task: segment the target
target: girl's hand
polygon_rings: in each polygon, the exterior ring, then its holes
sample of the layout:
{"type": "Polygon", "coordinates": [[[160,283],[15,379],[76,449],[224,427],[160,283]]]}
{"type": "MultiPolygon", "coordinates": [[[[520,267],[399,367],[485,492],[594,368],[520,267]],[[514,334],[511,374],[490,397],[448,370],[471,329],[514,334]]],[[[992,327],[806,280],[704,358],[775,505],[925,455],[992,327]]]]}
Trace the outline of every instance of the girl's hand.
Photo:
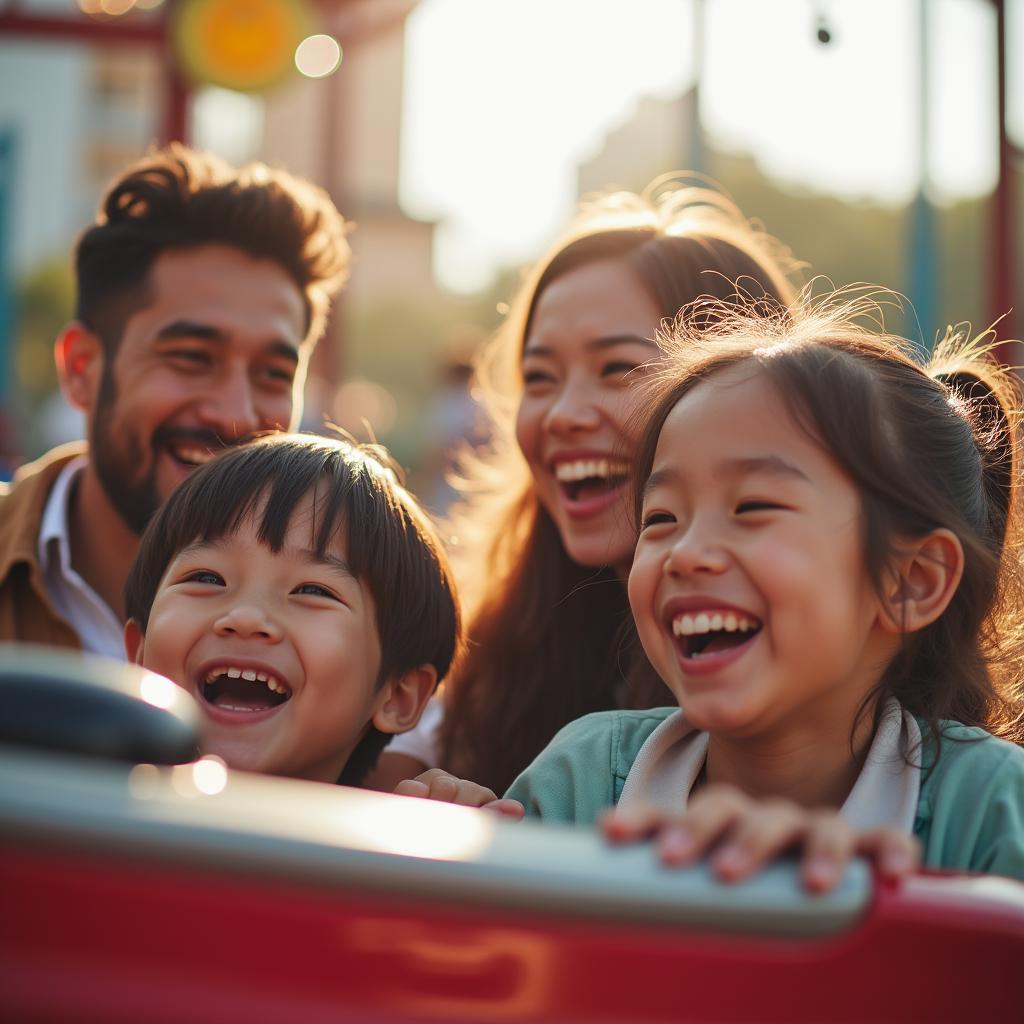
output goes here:
{"type": "Polygon", "coordinates": [[[783,798],[756,800],[728,785],[708,785],[692,797],[685,812],[670,813],[650,806],[608,813],[601,822],[604,833],[612,842],[628,842],[654,836],[662,863],[669,865],[686,865],[710,853],[710,866],[720,880],[732,883],[749,877],[785,850],[798,848],[801,855],[801,877],[806,890],[825,893],[838,883],[849,860],[856,854],[871,855],[883,877],[897,878],[910,873],[920,864],[920,846],[915,837],[889,827],[858,833],[837,811],[809,810],[783,798]]]}
{"type": "Polygon", "coordinates": [[[525,812],[522,804],[514,800],[498,799],[493,791],[470,781],[458,778],[437,767],[426,771],[415,778],[402,781],[394,789],[395,794],[457,804],[484,809],[514,820],[522,819],[525,812]]]}

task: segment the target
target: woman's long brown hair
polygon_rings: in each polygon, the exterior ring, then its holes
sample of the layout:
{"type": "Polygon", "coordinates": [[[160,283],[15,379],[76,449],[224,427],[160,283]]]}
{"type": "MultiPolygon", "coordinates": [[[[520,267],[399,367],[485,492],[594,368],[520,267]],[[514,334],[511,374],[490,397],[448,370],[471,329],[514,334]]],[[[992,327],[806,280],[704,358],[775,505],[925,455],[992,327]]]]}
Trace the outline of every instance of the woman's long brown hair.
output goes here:
{"type": "Polygon", "coordinates": [[[666,319],[699,297],[728,298],[739,292],[784,308],[796,295],[791,279],[796,267],[786,249],[745,220],[730,201],[706,189],[670,187],[659,195],[618,193],[587,204],[571,227],[525,280],[506,322],[479,365],[476,387],[491,414],[496,435],[486,456],[469,459],[457,484],[464,495],[447,528],[467,616],[469,647],[446,685],[446,714],[442,730],[442,766],[502,793],[563,725],[589,712],[620,707],[652,707],[672,702],[670,695],[648,664],[635,637],[624,586],[612,567],[584,568],[568,557],[554,522],[538,501],[530,473],[515,441],[514,421],[522,389],[520,358],[537,301],[547,286],[571,270],[599,260],[617,260],[648,290],[666,319]]]}

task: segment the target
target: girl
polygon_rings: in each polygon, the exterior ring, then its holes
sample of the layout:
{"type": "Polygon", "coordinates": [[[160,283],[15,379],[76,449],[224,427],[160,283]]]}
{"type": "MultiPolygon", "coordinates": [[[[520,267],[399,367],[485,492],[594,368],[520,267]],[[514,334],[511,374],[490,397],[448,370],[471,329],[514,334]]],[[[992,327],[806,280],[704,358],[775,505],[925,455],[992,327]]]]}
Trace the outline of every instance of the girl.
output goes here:
{"type": "Polygon", "coordinates": [[[793,300],[792,261],[776,242],[751,227],[729,201],[708,190],[674,187],[657,194],[653,185],[648,198],[622,192],[594,201],[531,272],[480,372],[480,385],[498,437],[493,452],[470,466],[462,485],[467,501],[448,533],[459,538],[454,553],[472,643],[448,684],[443,711],[438,703],[427,711],[433,721],[394,743],[373,782],[383,789],[436,764],[502,792],[563,725],[588,712],[615,707],[651,707],[670,698],[636,648],[621,635],[630,625],[624,583],[635,540],[628,510],[627,474],[637,443],[629,420],[636,407],[634,384],[661,355],[654,339],[659,323],[699,296],[730,297],[738,289],[777,308],[793,300]]]}
{"type": "Polygon", "coordinates": [[[925,370],[915,362],[905,342],[857,326],[866,305],[831,301],[787,318],[723,311],[709,332],[680,322],[669,341],[669,365],[656,387],[636,455],[639,540],[629,578],[629,598],[644,651],[678,702],[678,709],[590,715],[565,728],[506,794],[545,819],[590,822],[617,803],[604,828],[618,840],[658,833],[664,859],[684,863],[716,846],[713,864],[724,878],[743,877],[785,847],[803,841],[805,881],[827,889],[853,848],[881,850],[883,868],[899,874],[914,863],[916,836],[926,865],[1024,877],[1024,751],[1012,744],[1022,738],[1022,637],[1015,400],[1009,376],[985,360],[983,348],[949,335],[925,370]]]}

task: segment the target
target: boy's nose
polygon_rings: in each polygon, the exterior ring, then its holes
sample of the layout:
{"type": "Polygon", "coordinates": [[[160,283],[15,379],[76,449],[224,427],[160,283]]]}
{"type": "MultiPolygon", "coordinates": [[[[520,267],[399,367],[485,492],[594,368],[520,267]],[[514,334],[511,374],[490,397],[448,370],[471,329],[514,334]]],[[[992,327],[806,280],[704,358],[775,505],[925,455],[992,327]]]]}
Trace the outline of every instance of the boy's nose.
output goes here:
{"type": "Polygon", "coordinates": [[[274,618],[258,605],[251,603],[234,605],[220,616],[214,624],[215,632],[221,636],[237,636],[241,638],[264,640],[270,642],[279,642],[283,633],[274,618]]]}

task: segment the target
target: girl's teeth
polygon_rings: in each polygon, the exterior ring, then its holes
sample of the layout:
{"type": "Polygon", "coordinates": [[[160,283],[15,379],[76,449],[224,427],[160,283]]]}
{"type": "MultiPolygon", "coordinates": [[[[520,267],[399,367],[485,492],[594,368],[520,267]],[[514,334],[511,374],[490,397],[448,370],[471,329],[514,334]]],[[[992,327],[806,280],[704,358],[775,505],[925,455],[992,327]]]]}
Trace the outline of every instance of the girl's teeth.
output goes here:
{"type": "Polygon", "coordinates": [[[758,628],[758,622],[742,615],[738,616],[731,612],[723,614],[718,612],[708,613],[701,612],[694,615],[685,613],[674,618],[672,624],[673,634],[677,636],[688,636],[720,631],[735,632],[747,632],[758,628]]]}
{"type": "Polygon", "coordinates": [[[234,668],[228,668],[224,673],[230,678],[240,678],[242,673],[240,669],[234,668]]]}
{"type": "Polygon", "coordinates": [[[242,678],[248,681],[256,681],[257,673],[253,670],[247,670],[249,669],[241,671],[241,678],[242,678]]]}

